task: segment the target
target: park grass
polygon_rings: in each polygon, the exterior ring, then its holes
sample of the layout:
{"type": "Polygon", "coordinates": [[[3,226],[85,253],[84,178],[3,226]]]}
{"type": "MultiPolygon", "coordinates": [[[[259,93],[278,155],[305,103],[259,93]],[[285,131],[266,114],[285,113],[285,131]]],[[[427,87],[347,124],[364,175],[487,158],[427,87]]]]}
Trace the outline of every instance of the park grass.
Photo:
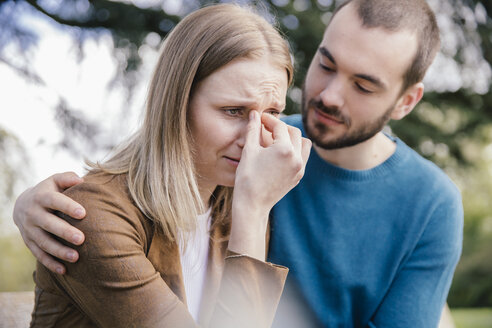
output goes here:
{"type": "Polygon", "coordinates": [[[454,320],[456,328],[492,328],[492,308],[471,308],[473,309],[465,308],[455,308],[451,310],[452,316],[454,320]]]}

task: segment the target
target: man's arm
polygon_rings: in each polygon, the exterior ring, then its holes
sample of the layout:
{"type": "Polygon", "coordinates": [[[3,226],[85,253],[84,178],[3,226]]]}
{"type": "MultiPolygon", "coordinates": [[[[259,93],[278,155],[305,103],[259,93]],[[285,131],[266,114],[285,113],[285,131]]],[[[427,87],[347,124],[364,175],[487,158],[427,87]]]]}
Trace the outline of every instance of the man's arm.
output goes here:
{"type": "Polygon", "coordinates": [[[13,213],[13,219],[18,228],[25,243],[37,260],[52,271],[61,274],[66,272],[65,266],[54,258],[58,258],[68,262],[76,262],[79,256],[77,252],[55,240],[53,234],[75,245],[83,244],[85,237],[83,233],[65,221],[53,214],[53,211],[59,211],[73,218],[80,219],[84,218],[86,214],[85,209],[79,204],[61,193],[65,189],[80,183],[84,180],[71,171],[54,175],[23,192],[16,201],[13,213]]]}
{"type": "Polygon", "coordinates": [[[451,283],[454,271],[460,256],[462,247],[463,213],[461,198],[456,196],[455,198],[436,206],[427,226],[415,248],[403,265],[389,289],[383,301],[370,322],[369,327],[437,327],[451,283]]]}

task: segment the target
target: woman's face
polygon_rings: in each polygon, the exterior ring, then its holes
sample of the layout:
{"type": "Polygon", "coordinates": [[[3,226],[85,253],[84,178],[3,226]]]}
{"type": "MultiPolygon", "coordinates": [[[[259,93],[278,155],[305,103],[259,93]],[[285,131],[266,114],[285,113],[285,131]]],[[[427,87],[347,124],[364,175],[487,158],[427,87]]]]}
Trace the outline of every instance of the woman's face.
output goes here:
{"type": "Polygon", "coordinates": [[[189,111],[191,127],[195,153],[194,159],[198,175],[198,182],[201,190],[213,191],[217,185],[228,186],[234,186],[235,174],[245,141],[246,128],[250,110],[256,110],[261,114],[266,112],[277,117],[284,109],[288,83],[286,70],[278,66],[267,56],[256,59],[241,59],[235,60],[220,68],[197,85],[192,95],[189,111]]]}

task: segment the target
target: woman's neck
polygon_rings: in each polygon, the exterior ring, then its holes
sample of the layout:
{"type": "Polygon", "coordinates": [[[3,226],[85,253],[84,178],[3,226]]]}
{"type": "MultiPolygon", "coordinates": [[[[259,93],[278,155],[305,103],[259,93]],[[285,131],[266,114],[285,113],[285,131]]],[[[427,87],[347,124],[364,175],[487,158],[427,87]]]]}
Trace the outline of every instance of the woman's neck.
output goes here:
{"type": "Polygon", "coordinates": [[[199,181],[198,186],[202,202],[202,204],[204,209],[208,209],[212,195],[217,186],[212,184],[203,183],[203,181],[199,181]]]}

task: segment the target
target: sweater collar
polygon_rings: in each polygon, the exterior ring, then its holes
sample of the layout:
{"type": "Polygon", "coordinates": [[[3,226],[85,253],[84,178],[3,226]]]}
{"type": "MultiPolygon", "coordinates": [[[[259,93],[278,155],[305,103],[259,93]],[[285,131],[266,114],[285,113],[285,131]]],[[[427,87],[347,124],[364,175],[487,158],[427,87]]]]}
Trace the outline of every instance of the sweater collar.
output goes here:
{"type": "Polygon", "coordinates": [[[325,173],[336,179],[360,181],[371,180],[380,178],[394,172],[394,168],[400,165],[404,160],[408,154],[408,147],[398,138],[384,134],[389,138],[396,143],[396,150],[391,156],[382,163],[373,168],[366,170],[353,170],[345,169],[327,162],[320,157],[314,149],[311,150],[310,160],[308,161],[308,165],[314,165],[316,170],[320,170],[325,173]]]}

